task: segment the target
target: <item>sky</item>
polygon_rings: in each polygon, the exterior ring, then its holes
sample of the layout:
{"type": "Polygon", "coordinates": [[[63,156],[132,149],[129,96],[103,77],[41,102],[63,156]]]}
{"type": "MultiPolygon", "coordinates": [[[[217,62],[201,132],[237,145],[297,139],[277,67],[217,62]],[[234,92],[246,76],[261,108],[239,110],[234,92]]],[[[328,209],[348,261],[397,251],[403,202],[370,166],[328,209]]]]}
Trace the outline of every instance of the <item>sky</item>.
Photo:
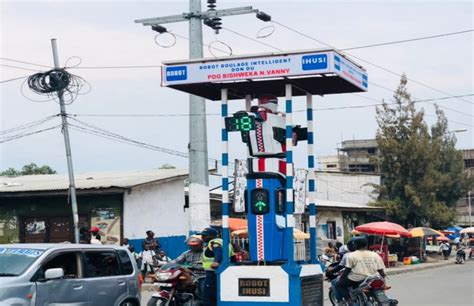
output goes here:
{"type": "MultiPolygon", "coordinates": [[[[137,19],[179,14],[188,11],[188,1],[1,1],[1,38],[0,81],[31,75],[37,71],[20,69],[44,70],[48,68],[4,60],[13,59],[43,65],[53,65],[50,38],[56,38],[61,66],[79,66],[69,71],[87,80],[91,87],[90,93],[79,96],[66,110],[77,119],[138,141],[182,152],[187,152],[188,136],[188,95],[169,88],[160,87],[160,68],[113,69],[85,67],[158,66],[163,61],[187,59],[189,40],[177,36],[175,46],[164,48],[155,43],[155,32],[133,21],[137,19]],[[164,115],[177,114],[181,116],[134,116],[118,117],[110,115],[145,115],[164,115]]],[[[473,111],[474,107],[473,60],[473,32],[426,40],[353,50],[347,53],[363,60],[354,60],[367,69],[370,83],[368,93],[330,95],[314,98],[315,109],[375,104],[382,99],[390,102],[403,72],[409,77],[408,88],[415,99],[433,99],[462,95],[472,96],[435,101],[443,108],[448,119],[450,131],[468,129],[456,134],[459,149],[473,148],[473,111]]],[[[250,5],[271,15],[273,20],[340,49],[461,31],[473,29],[473,1],[224,1],[218,0],[218,9],[250,5]]],[[[151,169],[167,164],[188,168],[188,159],[71,130],[70,135],[75,172],[151,169]]],[[[276,24],[272,35],[257,42],[236,35],[232,30],[255,39],[259,30],[269,25],[249,14],[224,18],[222,31],[217,35],[207,27],[203,27],[205,45],[218,40],[230,46],[234,55],[274,52],[276,48],[285,50],[316,49],[325,46],[276,24]]],[[[318,156],[335,154],[342,140],[374,138],[377,128],[374,107],[355,109],[321,110],[315,112],[316,152],[318,156]]],[[[0,171],[10,167],[19,168],[31,162],[49,165],[60,173],[66,173],[67,169],[63,136],[58,128],[0,144],[0,171]]],[[[21,79],[0,84],[0,132],[59,113],[59,105],[53,101],[33,102],[24,97],[44,99],[33,95],[21,79]]],[[[220,138],[219,102],[207,101],[209,158],[220,157],[220,138]]],[[[231,158],[245,158],[245,146],[234,136],[231,140],[231,158]]],[[[185,37],[189,36],[187,22],[165,25],[172,32],[185,37]]],[[[433,102],[416,104],[425,110],[427,123],[432,124],[435,120],[433,102]]],[[[300,145],[295,151],[297,167],[305,167],[305,147],[300,145]]],[[[47,128],[61,123],[57,117],[29,131],[47,128]]],[[[244,109],[244,101],[231,101],[230,112],[244,109]]],[[[305,119],[303,113],[294,115],[294,122],[305,126],[305,119]]],[[[218,51],[211,52],[204,46],[205,57],[227,55],[218,51]]],[[[300,98],[295,98],[294,109],[303,109],[306,103],[300,98]]],[[[173,43],[170,35],[157,38],[161,44],[173,43]]]]}

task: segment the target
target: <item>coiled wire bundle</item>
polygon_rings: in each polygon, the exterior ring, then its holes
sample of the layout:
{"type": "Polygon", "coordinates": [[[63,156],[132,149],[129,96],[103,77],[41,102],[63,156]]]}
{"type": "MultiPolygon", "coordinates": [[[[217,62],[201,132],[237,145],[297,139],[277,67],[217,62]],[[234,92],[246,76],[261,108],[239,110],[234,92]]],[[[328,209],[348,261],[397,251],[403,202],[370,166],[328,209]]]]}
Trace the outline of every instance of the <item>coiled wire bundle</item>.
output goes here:
{"type": "Polygon", "coordinates": [[[86,85],[90,87],[89,83],[79,76],[70,73],[64,68],[62,69],[54,69],[44,72],[40,72],[33,75],[29,76],[26,82],[28,86],[34,93],[47,96],[47,100],[40,101],[34,100],[24,95],[27,99],[37,102],[44,102],[52,100],[57,100],[57,96],[61,94],[63,95],[64,104],[71,104],[76,99],[77,95],[86,93],[80,93],[81,89],[86,85]]]}

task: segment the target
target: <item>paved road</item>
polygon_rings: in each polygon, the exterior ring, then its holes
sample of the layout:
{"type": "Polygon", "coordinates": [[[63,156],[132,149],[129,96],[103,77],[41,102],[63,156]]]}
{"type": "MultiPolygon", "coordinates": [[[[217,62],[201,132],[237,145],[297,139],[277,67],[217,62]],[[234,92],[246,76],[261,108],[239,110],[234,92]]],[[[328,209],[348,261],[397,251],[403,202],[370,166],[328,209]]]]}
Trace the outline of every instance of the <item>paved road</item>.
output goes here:
{"type": "Polygon", "coordinates": [[[404,306],[432,305],[449,306],[474,305],[474,259],[462,265],[453,264],[448,266],[427,270],[395,275],[389,277],[389,284],[394,287],[388,291],[390,295],[399,300],[399,305],[404,306]]]}
{"type": "MultiPolygon", "coordinates": [[[[393,288],[386,292],[394,298],[399,299],[399,305],[404,306],[436,305],[443,306],[469,306],[474,305],[474,259],[462,265],[457,265],[453,263],[452,265],[427,270],[411,272],[397,275],[389,276],[389,283],[393,288]]],[[[142,294],[142,305],[146,305],[152,292],[144,291],[142,294]]],[[[331,305],[326,297],[324,305],[331,305]]],[[[325,283],[325,293],[327,293],[327,286],[325,283]]]]}

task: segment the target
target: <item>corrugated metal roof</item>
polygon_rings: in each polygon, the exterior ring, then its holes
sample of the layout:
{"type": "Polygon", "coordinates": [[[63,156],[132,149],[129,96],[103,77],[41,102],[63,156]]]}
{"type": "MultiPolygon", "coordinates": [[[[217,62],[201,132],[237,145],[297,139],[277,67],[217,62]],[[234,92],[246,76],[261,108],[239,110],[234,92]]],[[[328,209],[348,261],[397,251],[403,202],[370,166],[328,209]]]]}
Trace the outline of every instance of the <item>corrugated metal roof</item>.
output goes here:
{"type": "MultiPolygon", "coordinates": [[[[182,178],[188,175],[188,171],[181,169],[153,169],[155,170],[135,171],[95,172],[75,174],[75,181],[76,189],[102,189],[115,187],[122,188],[129,188],[135,186],[158,181],[175,178],[182,178]]],[[[33,175],[13,177],[0,176],[0,193],[13,192],[53,191],[67,190],[69,186],[68,174],[55,174],[53,175],[33,175]]]]}
{"type": "Polygon", "coordinates": [[[376,210],[381,210],[385,208],[379,207],[371,206],[363,204],[348,203],[348,202],[333,201],[321,199],[316,199],[316,206],[319,207],[336,208],[355,209],[376,210]]]}

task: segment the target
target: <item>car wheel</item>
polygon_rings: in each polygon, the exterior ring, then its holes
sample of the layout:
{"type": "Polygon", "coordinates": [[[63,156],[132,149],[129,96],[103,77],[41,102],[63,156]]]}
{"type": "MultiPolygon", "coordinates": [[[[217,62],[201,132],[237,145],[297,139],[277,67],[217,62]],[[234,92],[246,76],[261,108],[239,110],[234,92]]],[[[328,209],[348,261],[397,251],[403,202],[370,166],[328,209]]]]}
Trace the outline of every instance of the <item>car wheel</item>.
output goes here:
{"type": "MultiPolygon", "coordinates": [[[[147,306],[162,306],[166,305],[167,301],[167,300],[163,298],[153,297],[148,301],[147,306]]],[[[170,305],[174,305],[174,303],[170,303],[170,305]]]]}
{"type": "Polygon", "coordinates": [[[121,306],[139,306],[135,301],[131,300],[125,300],[127,301],[123,301],[120,305],[121,306]]]}

